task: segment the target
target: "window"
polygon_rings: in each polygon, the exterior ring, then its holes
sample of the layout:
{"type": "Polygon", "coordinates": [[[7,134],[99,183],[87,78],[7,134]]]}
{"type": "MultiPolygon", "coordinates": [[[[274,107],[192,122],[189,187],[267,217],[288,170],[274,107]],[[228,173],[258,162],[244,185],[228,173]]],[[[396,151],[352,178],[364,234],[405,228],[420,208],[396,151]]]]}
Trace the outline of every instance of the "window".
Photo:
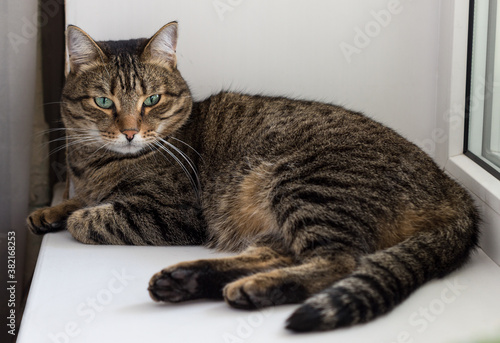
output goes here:
{"type": "Polygon", "coordinates": [[[497,25],[497,18],[500,18],[500,7],[495,0],[486,1],[482,0],[471,1],[470,16],[470,28],[469,39],[467,89],[467,106],[466,133],[464,146],[465,154],[500,180],[500,21],[497,25]]]}

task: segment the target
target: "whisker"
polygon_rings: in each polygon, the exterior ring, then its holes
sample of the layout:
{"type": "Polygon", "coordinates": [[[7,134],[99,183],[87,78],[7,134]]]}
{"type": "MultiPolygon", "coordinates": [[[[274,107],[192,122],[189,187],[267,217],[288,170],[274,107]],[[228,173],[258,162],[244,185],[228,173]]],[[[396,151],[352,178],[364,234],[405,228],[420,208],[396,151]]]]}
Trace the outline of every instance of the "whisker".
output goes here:
{"type": "Polygon", "coordinates": [[[84,139],[83,139],[76,141],[70,142],[54,149],[54,150],[50,152],[46,158],[47,158],[56,153],[74,145],[78,145],[82,144],[84,145],[87,143],[94,141],[96,141],[95,138],[90,139],[88,138],[84,139]]]}
{"type": "Polygon", "coordinates": [[[43,135],[54,132],[63,131],[82,132],[99,132],[99,130],[93,129],[89,129],[71,128],[50,128],[52,129],[43,130],[36,133],[36,135],[37,137],[43,135]]]}
{"type": "Polygon", "coordinates": [[[199,152],[190,145],[183,141],[177,138],[172,136],[168,136],[168,138],[170,138],[174,140],[183,144],[189,148],[199,156],[202,160],[203,162],[203,158],[199,152]]]}
{"type": "Polygon", "coordinates": [[[162,151],[162,150],[159,149],[158,146],[159,143],[155,141],[156,142],[150,143],[147,144],[150,145],[151,145],[151,149],[154,151],[156,151],[160,153],[165,159],[171,163],[172,163],[162,151]]]}
{"type": "Polygon", "coordinates": [[[56,105],[58,104],[62,106],[62,105],[67,106],[69,105],[65,102],[59,101],[61,102],[54,102],[42,103],[44,104],[37,105],[37,109],[40,109],[50,105],[56,105]]]}
{"type": "MultiPolygon", "coordinates": [[[[191,182],[192,186],[197,198],[199,198],[199,192],[198,185],[193,178],[189,171],[179,158],[172,152],[166,147],[158,141],[155,141],[155,144],[170,155],[177,163],[182,169],[191,182]]],[[[171,143],[170,146],[172,146],[171,143]]]]}
{"type": "Polygon", "coordinates": [[[64,141],[64,142],[68,139],[65,137],[59,137],[61,138],[54,139],[43,143],[41,146],[44,147],[51,144],[51,143],[55,143],[57,142],[64,141]]]}
{"type": "MultiPolygon", "coordinates": [[[[160,153],[167,159],[163,154],[155,145],[150,142],[147,142],[146,145],[152,152],[158,151],[160,153]]],[[[158,162],[158,156],[157,158],[156,154],[152,154],[152,155],[156,162],[158,162]]]]}
{"type": "Polygon", "coordinates": [[[193,172],[196,179],[196,182],[199,190],[201,188],[200,181],[198,176],[198,172],[196,167],[194,163],[186,154],[169,142],[162,139],[168,146],[172,148],[186,161],[193,172]]]}
{"type": "Polygon", "coordinates": [[[167,141],[159,137],[158,136],[159,139],[170,147],[174,149],[180,156],[184,158],[184,159],[189,165],[194,173],[197,180],[198,185],[199,185],[199,181],[198,177],[197,168],[196,168],[194,163],[185,153],[175,146],[167,141]]]}
{"type": "Polygon", "coordinates": [[[105,143],[91,154],[89,157],[91,157],[95,154],[100,150],[106,147],[112,143],[113,142],[109,142],[105,143]]]}
{"type": "Polygon", "coordinates": [[[98,131],[97,129],[93,129],[85,128],[86,129],[80,128],[67,128],[63,127],[65,128],[55,128],[47,130],[48,131],[56,131],[60,130],[73,131],[98,131]]]}
{"type": "Polygon", "coordinates": [[[62,141],[66,141],[73,142],[76,140],[87,140],[96,139],[96,137],[92,135],[88,134],[84,134],[86,135],[79,135],[71,137],[66,137],[68,136],[56,138],[52,140],[45,142],[42,145],[42,147],[49,145],[52,143],[54,143],[62,141]]]}
{"type": "Polygon", "coordinates": [[[194,164],[192,160],[183,152],[178,148],[169,142],[164,139],[160,137],[158,137],[158,141],[159,140],[165,144],[172,148],[184,158],[188,163],[193,170],[194,171],[195,171],[194,164]]]}

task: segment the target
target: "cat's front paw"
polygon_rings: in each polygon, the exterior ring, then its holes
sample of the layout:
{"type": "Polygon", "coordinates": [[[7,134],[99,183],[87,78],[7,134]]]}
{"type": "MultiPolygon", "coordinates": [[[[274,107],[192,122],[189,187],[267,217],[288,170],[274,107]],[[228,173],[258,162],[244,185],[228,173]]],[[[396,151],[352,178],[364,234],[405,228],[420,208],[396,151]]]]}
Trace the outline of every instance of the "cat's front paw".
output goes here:
{"type": "Polygon", "coordinates": [[[67,213],[59,210],[57,207],[46,207],[35,211],[30,214],[27,219],[27,223],[28,227],[32,233],[37,234],[44,234],[48,232],[56,231],[61,230],[65,228],[65,222],[67,217],[67,213]]]}
{"type": "Polygon", "coordinates": [[[113,207],[111,204],[102,204],[97,206],[84,208],[76,211],[69,216],[67,220],[67,228],[74,238],[82,243],[95,245],[98,244],[125,244],[121,241],[119,241],[116,235],[112,234],[113,227],[117,228],[113,207]],[[109,227],[108,231],[105,227],[109,227]]]}
{"type": "Polygon", "coordinates": [[[199,278],[200,273],[193,269],[174,266],[163,270],[152,277],[149,283],[148,291],[153,301],[176,302],[180,302],[199,298],[203,296],[200,291],[199,278]]]}

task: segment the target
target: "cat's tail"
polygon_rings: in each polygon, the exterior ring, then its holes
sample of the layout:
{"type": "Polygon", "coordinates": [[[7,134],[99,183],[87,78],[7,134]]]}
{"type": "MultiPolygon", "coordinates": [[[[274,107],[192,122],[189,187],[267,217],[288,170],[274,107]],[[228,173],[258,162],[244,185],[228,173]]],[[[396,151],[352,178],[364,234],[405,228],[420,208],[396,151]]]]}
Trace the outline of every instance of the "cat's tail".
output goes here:
{"type": "Polygon", "coordinates": [[[443,277],[466,262],[477,244],[478,240],[478,227],[480,219],[476,209],[471,207],[469,213],[463,213],[452,223],[443,227],[421,232],[396,245],[389,248],[364,257],[360,261],[359,266],[353,273],[338,281],[332,286],[310,298],[290,316],[287,322],[287,328],[298,332],[335,329],[369,321],[388,312],[400,303],[425,282],[434,278],[443,277]]]}

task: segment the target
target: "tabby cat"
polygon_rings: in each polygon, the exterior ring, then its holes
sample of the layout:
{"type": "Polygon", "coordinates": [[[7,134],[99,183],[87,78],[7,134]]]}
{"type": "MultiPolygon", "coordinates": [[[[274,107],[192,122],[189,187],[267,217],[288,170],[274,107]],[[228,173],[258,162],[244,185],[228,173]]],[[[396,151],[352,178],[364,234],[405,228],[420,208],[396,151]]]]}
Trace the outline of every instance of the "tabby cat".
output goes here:
{"type": "Polygon", "coordinates": [[[294,331],[328,330],[369,321],[391,310],[427,280],[446,275],[464,264],[477,243],[479,215],[466,191],[453,181],[420,149],[390,129],[361,114],[334,105],[276,97],[254,96],[224,92],[193,104],[189,89],[176,66],[177,22],[172,22],[163,27],[150,39],[96,42],[78,27],[69,26],[67,32],[70,70],[62,95],[62,117],[66,129],[68,171],[76,195],[58,205],[33,212],[27,220],[31,231],[40,234],[66,228],[78,241],[89,244],[160,245],[185,245],[202,244],[219,250],[241,252],[233,257],[184,262],[167,268],[154,275],[149,283],[149,292],[154,301],[177,302],[200,298],[222,299],[235,308],[252,309],[287,303],[304,303],[289,317],[286,327],[294,331]]]}

